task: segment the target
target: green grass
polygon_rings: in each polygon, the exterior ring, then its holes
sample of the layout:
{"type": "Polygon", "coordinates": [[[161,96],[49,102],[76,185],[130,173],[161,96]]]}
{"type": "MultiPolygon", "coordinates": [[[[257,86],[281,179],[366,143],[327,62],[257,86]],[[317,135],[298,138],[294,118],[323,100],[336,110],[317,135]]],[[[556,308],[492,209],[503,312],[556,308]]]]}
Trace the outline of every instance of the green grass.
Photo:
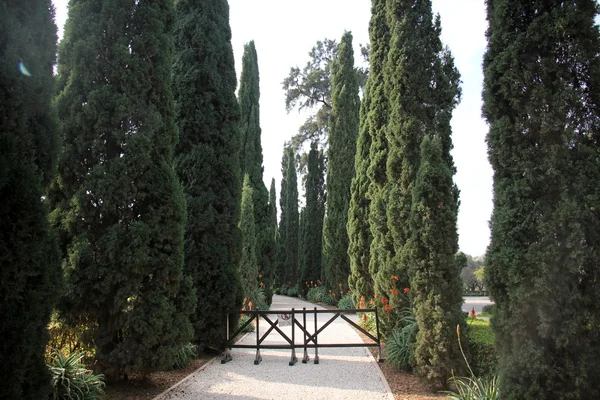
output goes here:
{"type": "Polygon", "coordinates": [[[493,316],[492,314],[485,312],[481,312],[483,313],[480,313],[476,316],[479,317],[492,318],[493,316]]]}

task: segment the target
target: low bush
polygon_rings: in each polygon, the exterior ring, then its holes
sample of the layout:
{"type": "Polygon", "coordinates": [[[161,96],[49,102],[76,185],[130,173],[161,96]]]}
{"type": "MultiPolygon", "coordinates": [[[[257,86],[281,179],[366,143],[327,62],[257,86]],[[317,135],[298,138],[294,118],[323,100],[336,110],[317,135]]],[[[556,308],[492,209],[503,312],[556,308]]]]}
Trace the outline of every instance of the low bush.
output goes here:
{"type": "MultiPolygon", "coordinates": [[[[242,327],[251,317],[247,315],[243,314],[242,314],[239,319],[238,325],[238,329],[242,327]]],[[[253,332],[255,331],[255,327],[253,323],[249,323],[240,333],[244,333],[253,332]]]]}
{"type": "Polygon", "coordinates": [[[414,345],[416,340],[416,336],[418,329],[417,323],[412,311],[412,307],[409,306],[402,309],[399,326],[392,330],[385,341],[386,362],[396,369],[411,370],[415,363],[413,356],[414,345]]]}
{"type": "Polygon", "coordinates": [[[52,378],[52,386],[53,390],[51,396],[52,400],[94,400],[103,398],[104,394],[104,375],[95,374],[90,370],[86,369],[84,364],[80,361],[84,358],[85,352],[73,353],[68,356],[64,356],[60,351],[54,351],[48,367],[51,372],[52,378]]]}
{"type": "Polygon", "coordinates": [[[484,321],[479,319],[467,318],[468,325],[467,338],[469,343],[470,357],[470,363],[476,376],[490,376],[495,374],[497,369],[498,359],[494,346],[494,334],[489,321],[484,321]]]}
{"type": "Polygon", "coordinates": [[[287,290],[287,296],[292,297],[299,297],[299,289],[296,287],[292,287],[287,290]]]}
{"type": "Polygon", "coordinates": [[[494,304],[491,304],[483,306],[482,310],[482,314],[483,313],[491,314],[493,316],[495,312],[496,308],[496,305],[494,304]]]}
{"type": "Polygon", "coordinates": [[[337,303],[336,299],[332,296],[331,292],[327,290],[325,286],[316,286],[309,289],[306,297],[309,302],[318,303],[322,303],[330,305],[335,306],[337,303]]]}
{"type": "Polygon", "coordinates": [[[62,318],[56,312],[52,314],[50,322],[47,327],[47,331],[49,335],[49,340],[46,349],[46,362],[49,363],[55,355],[55,351],[60,351],[63,355],[68,356],[73,353],[84,353],[86,358],[92,358],[94,354],[94,349],[91,343],[92,341],[89,334],[89,327],[94,325],[94,323],[87,321],[68,322],[62,318]]]}
{"type": "Polygon", "coordinates": [[[186,367],[198,356],[197,351],[197,346],[191,343],[188,343],[180,348],[176,354],[172,369],[181,369],[186,367]]]}
{"type": "Polygon", "coordinates": [[[344,294],[340,299],[337,304],[337,308],[341,310],[355,309],[356,308],[354,303],[353,296],[350,294],[344,294]]]}

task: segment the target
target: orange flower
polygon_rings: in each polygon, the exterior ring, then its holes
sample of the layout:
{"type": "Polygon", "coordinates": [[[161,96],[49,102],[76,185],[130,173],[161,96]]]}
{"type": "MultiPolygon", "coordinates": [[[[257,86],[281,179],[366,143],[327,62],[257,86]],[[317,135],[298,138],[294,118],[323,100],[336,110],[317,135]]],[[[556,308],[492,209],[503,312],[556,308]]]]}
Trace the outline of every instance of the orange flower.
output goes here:
{"type": "Polygon", "coordinates": [[[336,294],[334,293],[331,294],[333,295],[331,296],[336,297],[336,294]]]}
{"type": "Polygon", "coordinates": [[[393,296],[394,294],[394,296],[398,294],[398,290],[397,289],[393,289],[391,293],[393,296]]]}
{"type": "Polygon", "coordinates": [[[390,312],[392,309],[392,307],[388,304],[387,303],[384,307],[384,309],[386,312],[390,312]]]}
{"type": "Polygon", "coordinates": [[[371,305],[374,305],[375,303],[374,299],[371,299],[370,302],[371,305]]]}
{"type": "Polygon", "coordinates": [[[387,298],[383,297],[381,299],[381,303],[384,304],[388,304],[388,302],[389,302],[387,298]]]}
{"type": "Polygon", "coordinates": [[[405,294],[408,294],[410,292],[410,288],[406,287],[408,288],[404,288],[404,290],[403,290],[405,294]]]}
{"type": "Polygon", "coordinates": [[[252,305],[254,304],[250,301],[249,303],[248,301],[248,306],[249,310],[252,310],[252,305]]]}
{"type": "Polygon", "coordinates": [[[378,298],[379,295],[376,293],[374,295],[375,300],[377,298],[378,298]]]}
{"type": "Polygon", "coordinates": [[[368,319],[367,315],[364,315],[363,318],[364,321],[367,321],[368,319]]]}
{"type": "Polygon", "coordinates": [[[242,307],[242,311],[246,311],[246,307],[242,307]]]}
{"type": "Polygon", "coordinates": [[[332,292],[332,290],[327,291],[331,294],[332,292]]]}
{"type": "Polygon", "coordinates": [[[338,285],[341,289],[343,285],[342,284],[342,283],[339,283],[338,285]]]}
{"type": "Polygon", "coordinates": [[[393,280],[397,281],[399,279],[398,276],[393,275],[391,278],[391,280],[393,280]]]}

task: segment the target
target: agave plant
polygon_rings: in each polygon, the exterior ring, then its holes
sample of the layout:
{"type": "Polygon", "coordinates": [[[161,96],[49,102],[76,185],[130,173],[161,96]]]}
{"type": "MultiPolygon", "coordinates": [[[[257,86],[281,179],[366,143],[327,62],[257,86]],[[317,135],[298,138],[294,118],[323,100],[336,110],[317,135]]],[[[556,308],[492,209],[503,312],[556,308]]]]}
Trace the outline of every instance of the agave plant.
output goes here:
{"type": "Polygon", "coordinates": [[[84,364],[81,361],[86,353],[73,353],[66,357],[59,351],[53,349],[53,358],[48,366],[52,375],[52,385],[53,389],[52,396],[52,400],[94,400],[103,398],[104,394],[103,390],[105,383],[103,382],[104,376],[100,374],[95,374],[90,370],[86,369],[84,364]]]}

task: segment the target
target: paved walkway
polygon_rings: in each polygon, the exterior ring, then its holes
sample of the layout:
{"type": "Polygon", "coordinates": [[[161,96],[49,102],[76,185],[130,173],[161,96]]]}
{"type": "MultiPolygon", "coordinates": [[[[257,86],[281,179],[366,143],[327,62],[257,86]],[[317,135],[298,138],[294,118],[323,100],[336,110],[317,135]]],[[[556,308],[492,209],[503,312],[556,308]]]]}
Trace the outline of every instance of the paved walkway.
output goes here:
{"type": "MultiPolygon", "coordinates": [[[[225,364],[220,364],[220,357],[212,361],[154,400],[223,400],[227,399],[242,400],[275,399],[280,400],[295,399],[325,400],[344,399],[361,400],[380,399],[393,400],[389,387],[374,359],[366,348],[319,348],[319,365],[314,364],[314,350],[309,349],[310,361],[306,364],[302,363],[303,350],[295,351],[299,361],[293,366],[289,366],[291,350],[261,350],[262,362],[254,366],[255,350],[249,349],[233,349],[231,353],[233,360],[225,364]]],[[[361,338],[347,323],[338,318],[319,335],[319,343],[361,343],[361,338]]],[[[274,295],[272,310],[299,309],[314,309],[314,305],[298,299],[274,295]]],[[[283,343],[283,339],[276,332],[272,332],[264,343],[283,343]]],[[[244,337],[239,344],[256,344],[256,333],[253,332],[244,337]]],[[[318,326],[322,325],[333,315],[329,313],[318,314],[318,326]]],[[[281,330],[291,337],[291,325],[280,319],[281,330]]],[[[302,343],[301,331],[296,328],[296,342],[302,343]]],[[[261,320],[260,327],[261,334],[267,330],[266,323],[261,320]]],[[[307,325],[312,328],[314,321],[311,316],[307,316],[307,325]]]]}

